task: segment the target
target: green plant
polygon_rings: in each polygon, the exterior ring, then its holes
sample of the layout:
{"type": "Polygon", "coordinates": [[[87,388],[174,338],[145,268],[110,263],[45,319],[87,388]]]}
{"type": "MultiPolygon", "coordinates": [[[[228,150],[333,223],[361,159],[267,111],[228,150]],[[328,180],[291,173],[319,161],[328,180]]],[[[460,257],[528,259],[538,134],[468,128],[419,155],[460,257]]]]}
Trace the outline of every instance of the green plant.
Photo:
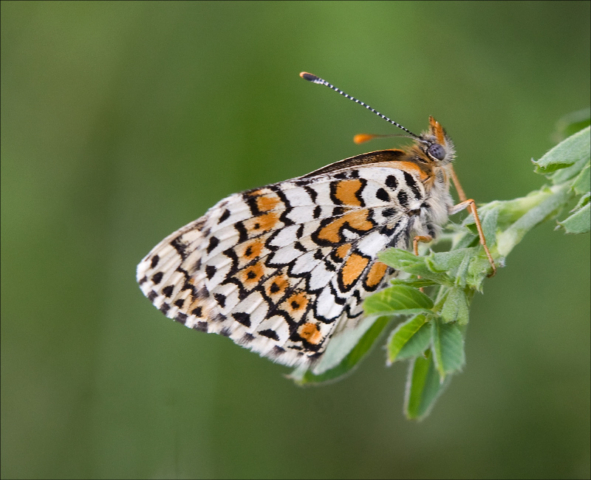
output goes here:
{"type": "MultiPolygon", "coordinates": [[[[450,224],[437,242],[452,242],[449,251],[417,256],[408,251],[394,248],[382,252],[379,259],[402,273],[389,287],[369,297],[364,304],[366,316],[358,328],[332,341],[320,362],[311,368],[296,369],[290,376],[299,385],[312,385],[338,379],[352,370],[366,355],[395,317],[406,317],[389,334],[386,346],[388,364],[408,360],[410,364],[405,397],[405,414],[410,419],[422,419],[428,414],[435,401],[448,384],[451,376],[461,370],[465,362],[464,345],[470,305],[476,292],[480,292],[490,266],[479,241],[474,220],[470,214],[461,225],[450,224]]],[[[502,267],[506,257],[531,229],[545,221],[557,218],[561,211],[577,200],[569,216],[557,223],[557,228],[569,234],[587,233],[590,229],[590,140],[589,109],[568,116],[561,122],[560,135],[575,132],[534,162],[535,172],[546,176],[551,183],[523,197],[505,201],[494,201],[479,207],[484,234],[496,264],[502,267]]]]}

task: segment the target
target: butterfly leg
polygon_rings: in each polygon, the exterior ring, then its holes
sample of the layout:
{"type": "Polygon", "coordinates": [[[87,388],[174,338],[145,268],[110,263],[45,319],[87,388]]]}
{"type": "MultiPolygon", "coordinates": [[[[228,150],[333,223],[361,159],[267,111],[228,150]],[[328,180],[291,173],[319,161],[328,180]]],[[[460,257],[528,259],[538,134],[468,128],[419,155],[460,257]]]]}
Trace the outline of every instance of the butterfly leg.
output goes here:
{"type": "Polygon", "coordinates": [[[452,215],[461,211],[467,208],[474,217],[476,225],[480,240],[480,243],[483,247],[492,268],[492,273],[489,274],[488,277],[493,277],[496,273],[496,267],[494,261],[486,243],[486,240],[484,235],[479,217],[477,211],[476,205],[473,199],[469,199],[461,202],[450,209],[449,214],[452,215]]]}
{"type": "Polygon", "coordinates": [[[418,235],[420,236],[415,236],[413,240],[413,251],[416,256],[420,255],[419,254],[418,251],[418,244],[419,242],[423,243],[427,243],[432,241],[433,239],[431,236],[427,235],[418,235]]]}
{"type": "MultiPolygon", "coordinates": [[[[418,249],[418,244],[419,242],[426,243],[430,242],[434,239],[431,236],[427,235],[418,235],[420,236],[415,236],[413,240],[413,251],[416,256],[420,255],[419,254],[418,249]]],[[[424,293],[424,289],[421,287],[419,290],[423,293],[424,293]]],[[[418,279],[421,276],[417,276],[418,279]]]]}

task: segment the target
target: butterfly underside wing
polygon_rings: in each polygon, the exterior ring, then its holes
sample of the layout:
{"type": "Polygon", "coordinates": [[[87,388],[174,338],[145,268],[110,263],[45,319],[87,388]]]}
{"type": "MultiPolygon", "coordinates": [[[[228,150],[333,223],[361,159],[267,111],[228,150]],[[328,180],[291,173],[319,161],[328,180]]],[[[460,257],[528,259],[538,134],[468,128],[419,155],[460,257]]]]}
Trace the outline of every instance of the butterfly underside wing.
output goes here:
{"type": "Polygon", "coordinates": [[[342,160],[305,176],[233,195],[219,202],[202,217],[167,237],[150,252],[137,267],[137,279],[144,294],[167,316],[195,330],[227,336],[237,343],[279,363],[290,366],[312,365],[321,358],[330,340],[358,327],[363,317],[363,300],[371,293],[384,286],[397,272],[377,260],[377,254],[388,247],[409,248],[414,235],[435,236],[446,221],[451,202],[447,174],[427,168],[415,159],[411,150],[383,150],[342,160]]]}

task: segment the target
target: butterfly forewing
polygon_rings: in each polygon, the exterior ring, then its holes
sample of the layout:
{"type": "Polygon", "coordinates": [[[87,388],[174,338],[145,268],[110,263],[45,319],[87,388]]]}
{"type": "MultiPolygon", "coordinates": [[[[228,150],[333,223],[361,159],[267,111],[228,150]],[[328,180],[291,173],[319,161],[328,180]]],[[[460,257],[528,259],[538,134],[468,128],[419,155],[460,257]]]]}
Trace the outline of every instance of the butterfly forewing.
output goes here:
{"type": "Polygon", "coordinates": [[[390,246],[407,249],[414,217],[424,204],[425,192],[419,170],[412,164],[401,162],[401,150],[391,150],[362,155],[342,161],[303,177],[230,196],[213,207],[201,218],[168,237],[153,249],[138,267],[138,280],[145,295],[166,315],[194,329],[228,336],[237,343],[285,365],[298,365],[310,362],[322,355],[330,338],[357,325],[362,314],[362,300],[396,273],[377,260],[377,253],[390,246]]]}

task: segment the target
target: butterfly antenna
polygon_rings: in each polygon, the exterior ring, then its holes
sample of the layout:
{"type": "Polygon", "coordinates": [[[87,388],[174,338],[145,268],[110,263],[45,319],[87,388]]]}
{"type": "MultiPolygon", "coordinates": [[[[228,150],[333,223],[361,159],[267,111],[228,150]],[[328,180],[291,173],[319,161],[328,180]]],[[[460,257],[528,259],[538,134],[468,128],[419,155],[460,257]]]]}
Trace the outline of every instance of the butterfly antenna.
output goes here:
{"type": "Polygon", "coordinates": [[[383,119],[401,129],[409,134],[413,137],[417,139],[421,139],[422,138],[413,133],[403,126],[387,117],[376,110],[370,106],[359,100],[349,95],[333,85],[326,81],[312,74],[305,72],[301,72],[300,77],[304,79],[313,83],[322,85],[326,86],[347,98],[359,104],[369,110],[383,119]]]}

